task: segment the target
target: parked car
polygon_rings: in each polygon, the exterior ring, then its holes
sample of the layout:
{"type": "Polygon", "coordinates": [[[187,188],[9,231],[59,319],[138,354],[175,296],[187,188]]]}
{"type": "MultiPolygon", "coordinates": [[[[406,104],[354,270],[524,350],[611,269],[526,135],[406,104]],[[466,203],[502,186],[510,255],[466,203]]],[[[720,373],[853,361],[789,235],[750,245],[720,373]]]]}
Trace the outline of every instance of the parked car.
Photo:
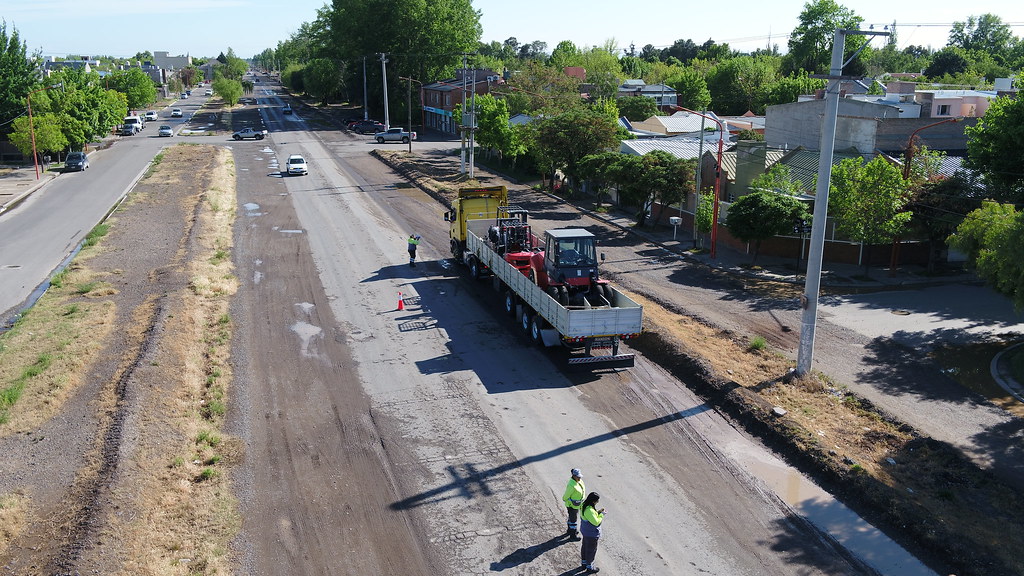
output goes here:
{"type": "Polygon", "coordinates": [[[237,141],[249,138],[253,138],[257,140],[262,140],[267,135],[267,131],[250,128],[247,128],[240,130],[233,133],[232,138],[237,141]]]}
{"type": "Polygon", "coordinates": [[[158,118],[158,113],[155,111],[147,111],[143,116],[144,120],[148,122],[148,121],[157,120],[158,118]]]}
{"type": "Polygon", "coordinates": [[[121,128],[119,134],[122,136],[127,136],[134,135],[138,132],[134,126],[129,124],[124,124],[121,128]]]}
{"type": "Polygon", "coordinates": [[[182,110],[179,108],[173,108],[171,112],[171,117],[182,117],[183,115],[182,110]]]}
{"type": "Polygon", "coordinates": [[[208,96],[212,96],[213,94],[213,90],[211,89],[206,89],[205,91],[205,95],[208,96]]]}
{"type": "Polygon", "coordinates": [[[163,125],[159,127],[158,136],[163,137],[170,137],[174,136],[172,128],[168,125],[163,125]]]}
{"type": "Polygon", "coordinates": [[[191,96],[192,91],[190,90],[186,90],[185,94],[187,95],[185,96],[191,96]]]}
{"type": "Polygon", "coordinates": [[[391,128],[385,131],[379,132],[374,135],[374,139],[379,143],[390,142],[396,142],[407,143],[411,140],[416,140],[416,132],[409,132],[402,128],[391,128]]]}
{"type": "Polygon", "coordinates": [[[284,115],[285,114],[288,115],[288,114],[292,114],[292,109],[289,104],[285,104],[282,111],[284,115]]]}
{"type": "Polygon", "coordinates": [[[308,175],[307,164],[303,156],[295,154],[288,157],[286,165],[288,175],[308,175]]]}
{"type": "Polygon", "coordinates": [[[180,94],[180,99],[186,99],[188,98],[188,94],[184,92],[183,92],[181,93],[180,94]]]}
{"type": "Polygon", "coordinates": [[[87,156],[84,152],[72,152],[66,157],[64,170],[65,172],[76,171],[83,171],[89,168],[89,162],[87,156]]]}
{"type": "Polygon", "coordinates": [[[362,120],[355,123],[352,128],[355,132],[362,134],[375,134],[384,130],[386,130],[384,124],[378,121],[370,120],[362,120]]]}

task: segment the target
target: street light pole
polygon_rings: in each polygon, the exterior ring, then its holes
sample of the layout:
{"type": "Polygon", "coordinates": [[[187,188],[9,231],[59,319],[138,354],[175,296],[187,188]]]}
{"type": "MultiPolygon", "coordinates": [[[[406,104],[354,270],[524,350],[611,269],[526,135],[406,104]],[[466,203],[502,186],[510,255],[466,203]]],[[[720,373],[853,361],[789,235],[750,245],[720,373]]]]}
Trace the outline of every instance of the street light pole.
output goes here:
{"type": "MultiPolygon", "coordinates": [[[[712,259],[716,258],[717,235],[720,193],[720,186],[725,128],[722,122],[718,118],[687,109],[688,108],[678,107],[687,112],[715,122],[719,126],[720,135],[717,154],[715,180],[713,192],[713,216],[710,255],[712,259]]],[[[695,220],[699,207],[699,206],[695,207],[695,220]]],[[[704,134],[701,133],[701,138],[703,142],[704,134]]],[[[698,159],[699,168],[702,160],[698,159]]]]}
{"type": "Polygon", "coordinates": [[[805,292],[801,297],[802,317],[796,376],[808,375],[812,367],[814,340],[824,244],[833,156],[841,86],[846,35],[873,35],[888,36],[889,32],[877,32],[837,29],[835,33],[826,96],[826,104],[820,139],[820,151],[811,236],[807,261],[807,271],[805,279],[805,292]]]}
{"type": "Polygon", "coordinates": [[[388,95],[386,75],[386,65],[387,61],[385,53],[381,53],[380,56],[382,71],[383,92],[384,110],[384,120],[385,130],[390,129],[388,103],[388,95]]]}

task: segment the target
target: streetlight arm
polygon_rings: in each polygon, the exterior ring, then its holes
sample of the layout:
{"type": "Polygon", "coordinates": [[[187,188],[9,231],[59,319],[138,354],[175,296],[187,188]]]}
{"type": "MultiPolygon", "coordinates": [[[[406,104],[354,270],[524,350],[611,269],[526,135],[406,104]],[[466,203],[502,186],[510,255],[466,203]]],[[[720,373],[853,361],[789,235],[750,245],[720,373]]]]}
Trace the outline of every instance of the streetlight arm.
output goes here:
{"type": "MultiPolygon", "coordinates": [[[[722,160],[724,141],[724,136],[726,132],[724,125],[717,117],[711,116],[681,107],[677,106],[675,107],[687,112],[713,121],[719,126],[719,141],[717,154],[713,202],[710,258],[715,259],[717,254],[717,233],[718,225],[722,164],[722,160]]],[[[699,169],[703,159],[698,158],[699,169]]],[[[701,137],[703,140],[703,133],[701,137]]]]}

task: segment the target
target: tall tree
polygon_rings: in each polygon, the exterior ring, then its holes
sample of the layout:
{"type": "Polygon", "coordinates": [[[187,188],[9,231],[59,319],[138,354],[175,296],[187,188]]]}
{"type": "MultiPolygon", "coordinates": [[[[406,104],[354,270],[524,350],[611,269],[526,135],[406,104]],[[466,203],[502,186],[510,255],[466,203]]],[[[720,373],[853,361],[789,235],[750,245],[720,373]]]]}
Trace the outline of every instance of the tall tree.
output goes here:
{"type": "Polygon", "coordinates": [[[662,213],[666,207],[680,202],[689,194],[695,191],[695,183],[693,177],[696,167],[696,161],[680,159],[665,151],[655,150],[643,155],[644,174],[643,179],[643,186],[649,193],[648,205],[643,212],[645,216],[648,212],[648,206],[654,202],[658,202],[659,210],[657,214],[651,214],[655,223],[660,221],[662,213]]]}
{"type": "Polygon", "coordinates": [[[676,69],[675,73],[665,82],[677,91],[679,104],[683,107],[695,110],[704,110],[711,104],[712,98],[705,75],[693,67],[684,67],[676,69]]]}
{"type": "Polygon", "coordinates": [[[325,105],[338,94],[342,77],[337,63],[327,58],[318,58],[310,61],[304,69],[303,78],[306,91],[325,105]]]}
{"type": "Polygon", "coordinates": [[[966,127],[968,156],[965,165],[982,172],[987,180],[1008,191],[1012,196],[1006,199],[1017,202],[1024,202],[1024,173],[1021,169],[1024,164],[1024,142],[1021,137],[1024,132],[1024,99],[1001,97],[993,102],[983,117],[979,118],[974,127],[966,127]]]}
{"type": "Polygon", "coordinates": [[[759,189],[739,198],[729,208],[725,223],[732,234],[741,241],[754,244],[752,264],[756,263],[762,241],[786,233],[791,233],[794,225],[802,221],[809,220],[810,216],[804,203],[792,196],[767,190],[759,189]]]}
{"type": "Polygon", "coordinates": [[[61,129],[60,119],[56,114],[46,113],[33,116],[31,123],[26,115],[13,120],[13,130],[10,134],[10,140],[24,156],[31,158],[33,146],[33,131],[36,151],[40,156],[52,153],[58,153],[68,147],[68,141],[61,129]]]}
{"type": "Polygon", "coordinates": [[[560,115],[536,121],[538,125],[535,146],[537,150],[553,169],[562,170],[570,179],[570,184],[574,186],[579,179],[578,164],[583,157],[608,149],[617,143],[617,125],[606,114],[586,108],[570,110],[560,115]]]}
{"type": "Polygon", "coordinates": [[[959,47],[967,51],[975,51],[988,54],[995,58],[998,63],[1005,64],[1009,57],[1012,49],[1019,39],[1015,37],[1010,26],[1002,21],[1000,17],[994,14],[987,13],[977,17],[971,15],[966,22],[954,22],[949,37],[949,45],[959,47]]]}
{"type": "MultiPolygon", "coordinates": [[[[799,16],[799,25],[791,32],[788,43],[789,52],[785,60],[785,69],[787,73],[803,70],[813,74],[824,74],[829,72],[835,33],[837,29],[859,29],[863,19],[852,11],[832,0],[813,0],[805,5],[799,16]]],[[[851,55],[863,46],[866,41],[864,36],[852,35],[845,39],[845,54],[851,55]]],[[[856,59],[844,70],[844,74],[859,75],[865,71],[860,59],[856,59]]]]}
{"type": "Polygon", "coordinates": [[[12,128],[10,121],[21,114],[26,109],[26,97],[37,86],[38,76],[35,71],[35,59],[28,56],[25,42],[21,40],[18,30],[12,26],[9,31],[6,20],[0,20],[0,137],[11,132],[12,128]]]}
{"type": "Polygon", "coordinates": [[[903,233],[912,213],[905,209],[909,201],[908,189],[899,170],[880,155],[866,163],[860,158],[845,159],[833,168],[829,201],[829,214],[836,218],[838,231],[850,239],[865,244],[866,255],[863,261],[866,274],[870,261],[870,245],[892,241],[903,233]]]}
{"type": "Polygon", "coordinates": [[[148,74],[139,68],[130,68],[110,75],[111,87],[125,94],[130,109],[144,109],[156,100],[156,89],[153,81],[148,74]]]}

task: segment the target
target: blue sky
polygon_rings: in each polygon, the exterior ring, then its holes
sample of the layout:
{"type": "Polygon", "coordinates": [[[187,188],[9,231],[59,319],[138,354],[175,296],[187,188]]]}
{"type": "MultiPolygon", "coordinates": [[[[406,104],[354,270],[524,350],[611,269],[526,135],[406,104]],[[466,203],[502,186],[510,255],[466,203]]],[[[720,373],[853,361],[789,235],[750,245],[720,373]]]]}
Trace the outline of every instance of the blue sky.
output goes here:
{"type": "MultiPolygon", "coordinates": [[[[241,57],[249,57],[288,38],[302,23],[314,20],[323,0],[8,0],[0,15],[10,26],[16,27],[31,51],[41,50],[44,55],[101,54],[123,57],[142,51],[166,51],[174,55],[215,56],[230,47],[241,57]]],[[[622,48],[651,44],[663,48],[678,39],[690,39],[699,44],[710,38],[746,52],[773,43],[786,50],[786,36],[796,25],[805,2],[786,0],[737,0],[709,5],[699,12],[696,3],[668,0],[473,0],[474,7],[482,11],[483,41],[503,41],[512,35],[521,42],[546,41],[549,51],[564,39],[582,46],[602,45],[611,38],[622,48]]],[[[974,15],[994,13],[1013,26],[1014,35],[1024,38],[1024,4],[1017,0],[983,0],[976,3],[930,2],[925,10],[920,3],[873,0],[840,1],[878,29],[895,21],[899,46],[914,44],[940,48],[945,44],[951,24],[974,15]]]]}

